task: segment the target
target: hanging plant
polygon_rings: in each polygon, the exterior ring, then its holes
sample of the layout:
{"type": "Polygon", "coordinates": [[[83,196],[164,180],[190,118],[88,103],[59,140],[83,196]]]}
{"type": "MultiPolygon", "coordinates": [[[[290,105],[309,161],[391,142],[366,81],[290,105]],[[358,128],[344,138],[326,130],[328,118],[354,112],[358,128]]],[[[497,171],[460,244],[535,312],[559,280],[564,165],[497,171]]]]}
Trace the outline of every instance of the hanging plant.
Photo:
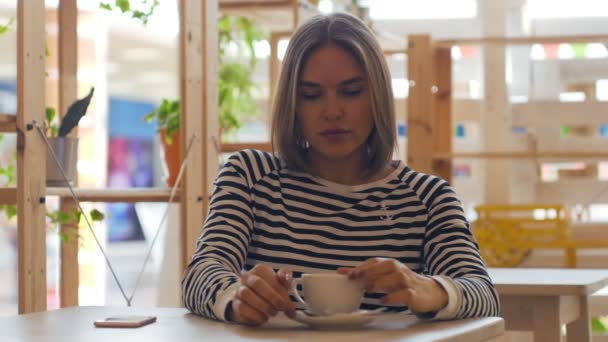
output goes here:
{"type": "Polygon", "coordinates": [[[147,25],[149,18],[153,15],[155,10],[159,5],[159,0],[144,0],[132,1],[138,5],[134,6],[129,0],[116,0],[112,3],[108,2],[101,2],[99,6],[100,8],[111,12],[116,9],[120,10],[121,13],[130,15],[132,18],[140,20],[145,25],[147,25]]]}

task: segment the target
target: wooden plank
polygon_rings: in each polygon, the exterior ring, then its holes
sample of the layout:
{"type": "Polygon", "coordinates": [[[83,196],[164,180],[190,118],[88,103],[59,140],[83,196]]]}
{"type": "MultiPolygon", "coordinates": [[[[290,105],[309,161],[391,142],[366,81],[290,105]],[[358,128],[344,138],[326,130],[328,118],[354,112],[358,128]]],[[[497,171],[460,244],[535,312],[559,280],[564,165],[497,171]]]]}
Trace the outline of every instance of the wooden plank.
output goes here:
{"type": "MultiPolygon", "coordinates": [[[[59,104],[59,113],[60,117],[66,112],[70,104],[77,99],[78,83],[77,79],[78,61],[78,37],[77,33],[78,19],[77,0],[60,0],[58,8],[58,51],[59,57],[58,61],[59,73],[58,86],[59,104]]],[[[79,246],[78,239],[78,224],[62,224],[60,228],[60,234],[69,238],[61,240],[60,251],[60,277],[59,281],[60,293],[60,307],[79,306],[79,276],[78,253],[79,246]]],[[[60,209],[64,212],[71,212],[77,209],[76,203],[70,198],[61,198],[60,209]]],[[[70,136],[78,136],[77,127],[70,134],[70,136]]],[[[76,173],[74,182],[77,187],[78,178],[76,173]]]]}
{"type": "Polygon", "coordinates": [[[427,173],[433,173],[432,166],[433,145],[432,141],[428,139],[434,135],[432,108],[432,94],[431,90],[432,82],[432,58],[431,39],[429,35],[410,35],[408,38],[408,56],[407,63],[408,77],[411,83],[407,105],[407,117],[408,135],[407,162],[410,167],[416,171],[427,173]]]}
{"type": "Polygon", "coordinates": [[[602,114],[608,113],[608,103],[604,102],[592,102],[570,103],[555,101],[533,101],[528,103],[514,104],[511,105],[514,124],[535,126],[540,125],[550,125],[559,126],[567,124],[571,124],[575,125],[582,124],[589,124],[598,125],[607,123],[606,117],[602,114]]]}
{"type": "Polygon", "coordinates": [[[218,170],[217,159],[212,140],[218,131],[217,116],[217,89],[215,85],[217,77],[217,27],[218,5],[217,0],[201,2],[197,0],[181,0],[180,5],[180,70],[181,100],[183,111],[181,120],[183,154],[192,136],[198,136],[197,142],[192,145],[191,155],[184,176],[181,201],[182,249],[182,269],[187,265],[194,251],[196,241],[199,237],[201,229],[208,206],[208,198],[213,180],[218,170]]]}
{"type": "MultiPolygon", "coordinates": [[[[168,188],[139,188],[117,189],[99,189],[75,188],[74,191],[76,195],[81,202],[101,202],[105,203],[118,202],[132,203],[141,202],[168,202],[171,190],[168,188]]],[[[0,204],[15,204],[16,200],[17,192],[16,188],[0,188],[0,204]]],[[[72,197],[68,187],[55,188],[51,187],[46,190],[46,196],[56,196],[64,198],[72,197]]],[[[178,202],[180,199],[180,192],[178,188],[173,202],[178,202]]]]}
{"type": "MultiPolygon", "coordinates": [[[[60,227],[61,240],[60,251],[60,277],[59,281],[60,297],[60,307],[78,306],[79,302],[79,275],[78,252],[79,248],[78,227],[77,223],[71,224],[62,224],[60,227]]],[[[62,198],[60,202],[60,211],[68,213],[79,210],[76,204],[71,198],[62,198]]]]}
{"type": "MultiPolygon", "coordinates": [[[[434,50],[433,59],[434,83],[438,91],[434,94],[432,103],[434,138],[434,153],[448,153],[452,152],[452,141],[453,137],[452,128],[452,94],[451,90],[452,78],[452,70],[451,49],[447,48],[440,48],[434,50]]],[[[438,175],[451,184],[452,180],[452,159],[445,159],[443,160],[434,160],[433,165],[434,173],[438,175]]]]}
{"type": "Polygon", "coordinates": [[[280,41],[284,37],[280,33],[272,32],[269,39],[270,48],[269,69],[269,79],[270,89],[269,104],[269,108],[271,108],[271,104],[273,100],[276,89],[275,89],[280,73],[280,61],[278,55],[278,45],[280,41]]]}
{"type": "Polygon", "coordinates": [[[221,153],[232,153],[240,151],[246,149],[255,149],[268,152],[273,152],[272,146],[270,142],[264,142],[260,143],[223,143],[221,146],[221,153]]]}
{"type": "Polygon", "coordinates": [[[575,43],[581,43],[608,42],[608,35],[573,35],[571,36],[545,36],[523,37],[495,37],[473,38],[450,39],[435,40],[435,46],[448,47],[459,45],[521,45],[544,44],[575,43]]]}
{"type": "MultiPolygon", "coordinates": [[[[118,189],[98,189],[76,188],[75,193],[81,202],[124,202],[128,203],[145,202],[168,202],[170,195],[170,188],[140,188],[118,189]]],[[[60,188],[47,188],[47,196],[71,197],[70,190],[66,187],[62,187],[60,188]]],[[[173,201],[179,201],[180,195],[179,189],[173,201]]]]}
{"type": "Polygon", "coordinates": [[[17,193],[16,188],[0,188],[0,205],[15,205],[17,202],[17,193]]]}
{"type": "Polygon", "coordinates": [[[5,114],[1,114],[0,112],[0,133],[12,133],[16,132],[16,117],[15,115],[5,114]]]}
{"type": "Polygon", "coordinates": [[[40,157],[45,155],[46,149],[43,139],[32,125],[35,120],[41,125],[44,119],[45,103],[45,9],[44,0],[33,0],[29,1],[18,1],[17,56],[17,94],[18,100],[17,115],[17,190],[18,230],[18,270],[19,298],[18,313],[22,314],[46,310],[46,244],[45,205],[39,200],[45,197],[45,174],[39,170],[45,170],[46,159],[40,157]]]}
{"type": "Polygon", "coordinates": [[[244,10],[246,11],[264,9],[292,9],[293,0],[268,0],[264,1],[260,0],[245,1],[241,1],[221,0],[219,3],[219,10],[244,10]]]}
{"type": "Polygon", "coordinates": [[[608,160],[608,152],[594,152],[582,151],[562,152],[558,151],[530,152],[508,151],[487,151],[485,152],[466,152],[444,153],[436,153],[433,157],[434,160],[459,159],[543,159],[566,160],[584,160],[593,159],[608,160]]]}
{"type": "Polygon", "coordinates": [[[598,180],[591,180],[587,179],[573,180],[564,180],[556,182],[537,182],[534,190],[536,202],[541,203],[558,199],[565,205],[588,204],[591,200],[595,203],[608,203],[608,191],[603,191],[605,187],[605,183],[598,180]]]}

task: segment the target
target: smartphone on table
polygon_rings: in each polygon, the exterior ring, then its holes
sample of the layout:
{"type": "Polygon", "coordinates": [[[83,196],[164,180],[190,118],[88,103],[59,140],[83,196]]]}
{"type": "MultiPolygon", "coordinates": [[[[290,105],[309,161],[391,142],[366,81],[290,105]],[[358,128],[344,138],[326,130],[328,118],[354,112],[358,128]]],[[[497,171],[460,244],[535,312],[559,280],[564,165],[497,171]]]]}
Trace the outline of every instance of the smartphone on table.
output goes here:
{"type": "Polygon", "coordinates": [[[157,317],[153,316],[145,316],[129,315],[121,316],[109,317],[103,320],[97,320],[93,323],[96,327],[105,328],[136,328],[140,327],[156,322],[157,317]]]}

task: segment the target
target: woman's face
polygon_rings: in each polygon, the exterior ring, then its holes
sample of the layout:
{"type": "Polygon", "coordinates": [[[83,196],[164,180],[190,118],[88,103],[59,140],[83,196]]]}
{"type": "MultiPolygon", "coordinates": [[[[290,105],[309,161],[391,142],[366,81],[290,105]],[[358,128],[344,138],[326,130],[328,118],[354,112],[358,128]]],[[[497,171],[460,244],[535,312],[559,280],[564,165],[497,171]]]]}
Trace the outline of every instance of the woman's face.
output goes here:
{"type": "Polygon", "coordinates": [[[296,108],[298,120],[305,138],[309,143],[312,153],[319,157],[332,159],[361,158],[365,150],[365,143],[373,127],[368,86],[365,73],[352,55],[343,48],[333,45],[328,45],[318,49],[311,53],[302,70],[298,83],[296,108]]]}

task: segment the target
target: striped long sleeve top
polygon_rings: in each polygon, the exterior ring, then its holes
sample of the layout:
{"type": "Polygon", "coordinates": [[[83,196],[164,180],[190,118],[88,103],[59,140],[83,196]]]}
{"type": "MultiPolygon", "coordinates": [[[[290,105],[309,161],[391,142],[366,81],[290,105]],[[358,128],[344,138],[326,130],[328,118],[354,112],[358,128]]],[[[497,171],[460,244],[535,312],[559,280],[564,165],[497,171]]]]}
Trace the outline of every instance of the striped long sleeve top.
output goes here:
{"type": "MultiPolygon", "coordinates": [[[[448,292],[448,306],[434,318],[447,319],[499,315],[499,303],[496,291],[489,277],[459,200],[448,183],[437,177],[413,171],[401,162],[395,162],[395,170],[383,179],[364,185],[349,186],[335,183],[304,173],[290,170],[273,154],[252,150],[245,150],[231,156],[218,175],[211,198],[209,212],[191,261],[184,273],[182,284],[182,293],[185,306],[193,313],[213,319],[224,320],[224,311],[239,284],[239,273],[261,263],[271,266],[276,270],[284,266],[293,271],[296,278],[305,273],[334,271],[340,267],[354,267],[372,257],[394,258],[416,272],[433,276],[448,292]]],[[[381,306],[381,294],[366,293],[361,305],[361,309],[373,309],[381,306]]],[[[392,307],[394,311],[406,310],[406,307],[392,307]]]]}

